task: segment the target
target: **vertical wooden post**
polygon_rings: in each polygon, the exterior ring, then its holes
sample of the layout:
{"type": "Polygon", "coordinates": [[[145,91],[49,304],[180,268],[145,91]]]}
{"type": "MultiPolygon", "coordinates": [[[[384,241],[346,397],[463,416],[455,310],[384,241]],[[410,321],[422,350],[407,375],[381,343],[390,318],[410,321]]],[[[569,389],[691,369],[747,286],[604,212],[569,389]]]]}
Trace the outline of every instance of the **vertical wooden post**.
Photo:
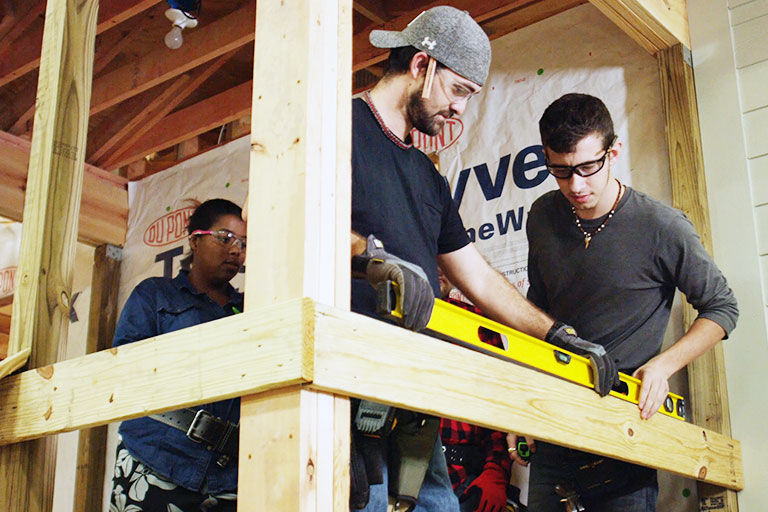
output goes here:
{"type": "MultiPolygon", "coordinates": [[[[712,243],[699,120],[693,72],[690,61],[690,52],[681,44],[657,53],[663,107],[665,115],[673,199],[673,205],[683,211],[690,219],[700,236],[705,248],[712,254],[712,243]]],[[[695,424],[730,436],[731,432],[724,359],[722,344],[718,343],[714,349],[695,360],[687,367],[690,390],[689,402],[695,424]]],[[[698,484],[700,502],[708,507],[714,505],[713,509],[735,512],[739,511],[736,492],[702,483],[698,484]]],[[[689,328],[697,314],[687,302],[684,307],[684,328],[689,328]]]]}
{"type": "MultiPolygon", "coordinates": [[[[248,218],[249,237],[260,247],[247,253],[246,308],[253,308],[302,296],[340,307],[349,307],[350,171],[351,107],[351,0],[281,2],[277,0],[261,0],[257,8],[255,46],[248,218]]],[[[349,461],[349,399],[296,387],[243,398],[241,412],[238,502],[241,511],[261,510],[319,512],[348,509],[349,461]]],[[[307,361],[307,379],[312,377],[312,361],[307,361]]]]}
{"type": "MultiPolygon", "coordinates": [[[[61,0],[47,4],[32,144],[23,218],[24,223],[8,353],[16,353],[31,347],[29,367],[38,369],[41,376],[47,376],[46,366],[56,361],[60,339],[65,339],[67,332],[78,217],[82,186],[98,5],[98,0],[61,0]]],[[[29,512],[48,511],[52,506],[56,438],[50,437],[0,448],[0,502],[7,511],[29,512]]]]}
{"type": "MultiPolygon", "coordinates": [[[[92,273],[90,309],[86,353],[92,353],[110,348],[117,321],[117,307],[122,249],[106,244],[96,248],[94,255],[94,264],[92,273]]],[[[105,454],[107,442],[107,425],[80,431],[76,474],[73,512],[94,512],[102,509],[103,491],[105,468],[105,454]]]]}

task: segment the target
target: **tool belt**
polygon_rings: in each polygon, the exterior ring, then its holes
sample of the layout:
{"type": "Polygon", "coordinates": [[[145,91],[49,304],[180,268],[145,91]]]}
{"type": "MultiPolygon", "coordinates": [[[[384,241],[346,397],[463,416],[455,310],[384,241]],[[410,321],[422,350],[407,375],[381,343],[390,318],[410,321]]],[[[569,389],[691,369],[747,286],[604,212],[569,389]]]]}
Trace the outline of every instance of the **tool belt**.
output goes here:
{"type": "Polygon", "coordinates": [[[449,445],[443,444],[443,450],[445,455],[446,461],[448,465],[454,465],[463,466],[469,475],[479,475],[483,468],[485,460],[482,449],[479,445],[473,444],[457,444],[449,445]]]}
{"type": "Polygon", "coordinates": [[[403,410],[389,411],[390,407],[352,398],[352,411],[353,425],[351,439],[350,470],[351,474],[350,509],[364,508],[369,501],[369,486],[383,483],[383,467],[387,458],[389,492],[392,509],[401,512],[413,510],[430,461],[439,429],[441,419],[403,410]]]}
{"type": "Polygon", "coordinates": [[[633,492],[652,483],[656,474],[655,470],[618,460],[573,450],[566,456],[570,464],[576,464],[573,475],[573,487],[579,497],[586,499],[604,499],[633,492]]]}
{"type": "Polygon", "coordinates": [[[192,409],[186,408],[148,416],[150,418],[186,433],[187,438],[196,443],[204,444],[219,455],[216,463],[221,467],[225,467],[229,461],[238,457],[239,445],[239,425],[221,419],[202,409],[192,409]]]}

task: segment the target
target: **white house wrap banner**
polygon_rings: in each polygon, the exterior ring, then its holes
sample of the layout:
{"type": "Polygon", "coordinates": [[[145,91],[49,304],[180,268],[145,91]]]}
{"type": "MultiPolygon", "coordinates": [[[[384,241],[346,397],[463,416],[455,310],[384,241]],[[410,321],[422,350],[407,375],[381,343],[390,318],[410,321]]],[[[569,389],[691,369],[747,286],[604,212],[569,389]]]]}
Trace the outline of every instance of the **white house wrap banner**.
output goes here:
{"type": "Polygon", "coordinates": [[[18,263],[21,237],[21,223],[15,222],[0,217],[0,298],[8,297],[13,295],[15,288],[15,280],[18,263]]]}

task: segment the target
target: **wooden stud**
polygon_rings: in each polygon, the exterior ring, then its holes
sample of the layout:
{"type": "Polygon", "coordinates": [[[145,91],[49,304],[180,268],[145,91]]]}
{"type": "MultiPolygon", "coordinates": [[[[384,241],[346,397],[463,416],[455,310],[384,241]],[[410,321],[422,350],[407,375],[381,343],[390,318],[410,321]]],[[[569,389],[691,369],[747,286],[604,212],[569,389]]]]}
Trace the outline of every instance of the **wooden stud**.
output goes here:
{"type": "MultiPolygon", "coordinates": [[[[250,251],[245,264],[250,268],[267,268],[271,271],[246,273],[245,299],[247,310],[299,297],[309,297],[331,304],[338,302],[349,306],[349,164],[351,128],[349,78],[339,80],[340,75],[350,75],[352,0],[280,2],[273,0],[259,3],[256,20],[253,92],[248,236],[260,238],[270,251],[250,251]]],[[[272,394],[242,398],[241,423],[239,510],[287,510],[307,512],[348,509],[348,451],[334,448],[349,445],[349,424],[339,417],[349,411],[348,399],[296,388],[272,394]]]]}
{"type": "MultiPolygon", "coordinates": [[[[674,206],[682,210],[693,224],[705,248],[712,254],[712,242],[698,112],[693,71],[684,54],[688,50],[680,44],[657,54],[670,164],[670,171],[674,206]]],[[[688,374],[690,394],[689,401],[694,423],[725,435],[731,435],[730,418],[722,343],[718,343],[715,348],[692,362],[688,367],[688,374]]],[[[728,512],[738,512],[738,500],[735,492],[707,485],[699,485],[699,499],[721,501],[728,512]]],[[[684,329],[690,327],[697,314],[687,302],[684,308],[684,329]]]]}
{"type": "MultiPolygon", "coordinates": [[[[78,225],[78,241],[92,245],[99,245],[105,243],[120,245],[124,243],[127,224],[128,208],[127,180],[85,163],[85,174],[83,182],[78,225]]],[[[0,174],[4,175],[0,183],[0,195],[3,199],[0,203],[0,215],[16,221],[22,221],[25,196],[25,192],[30,186],[27,181],[31,143],[21,138],[0,131],[0,150],[3,156],[0,160],[0,174]]]]}
{"type": "Polygon", "coordinates": [[[657,51],[681,44],[690,47],[690,36],[688,28],[686,1],[680,0],[590,0],[592,4],[611,20],[628,35],[650,53],[654,55],[657,51]]]}
{"type": "MultiPolygon", "coordinates": [[[[91,296],[86,354],[97,352],[111,347],[118,316],[117,305],[120,275],[121,248],[109,245],[100,245],[94,252],[94,263],[91,281],[91,296]]],[[[92,428],[80,431],[78,451],[73,512],[88,512],[97,511],[102,508],[105,467],[105,455],[107,443],[107,426],[92,428]]]]}
{"type": "MultiPolygon", "coordinates": [[[[57,361],[59,339],[65,339],[69,322],[70,298],[78,217],[83,179],[85,149],[98,4],[98,0],[68,0],[47,3],[36,111],[24,212],[24,231],[22,236],[9,347],[10,355],[31,348],[28,364],[34,368],[43,367],[57,361]]],[[[0,500],[10,512],[46,512],[52,508],[56,447],[56,438],[47,438],[4,447],[0,450],[0,500]]]]}
{"type": "Polygon", "coordinates": [[[188,158],[197,154],[200,150],[200,141],[198,137],[193,137],[193,138],[181,142],[177,145],[177,149],[176,160],[182,160],[188,158]]]}

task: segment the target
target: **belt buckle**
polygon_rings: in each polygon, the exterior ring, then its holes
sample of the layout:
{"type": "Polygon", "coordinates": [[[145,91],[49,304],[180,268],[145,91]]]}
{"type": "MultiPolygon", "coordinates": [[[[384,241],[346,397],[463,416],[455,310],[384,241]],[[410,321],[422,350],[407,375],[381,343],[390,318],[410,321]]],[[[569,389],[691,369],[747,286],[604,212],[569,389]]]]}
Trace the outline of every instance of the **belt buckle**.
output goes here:
{"type": "Polygon", "coordinates": [[[199,409],[196,413],[194,418],[191,423],[186,433],[187,437],[194,442],[199,443],[207,442],[203,437],[202,437],[197,434],[197,430],[200,425],[206,416],[211,416],[203,409],[199,409]]]}

